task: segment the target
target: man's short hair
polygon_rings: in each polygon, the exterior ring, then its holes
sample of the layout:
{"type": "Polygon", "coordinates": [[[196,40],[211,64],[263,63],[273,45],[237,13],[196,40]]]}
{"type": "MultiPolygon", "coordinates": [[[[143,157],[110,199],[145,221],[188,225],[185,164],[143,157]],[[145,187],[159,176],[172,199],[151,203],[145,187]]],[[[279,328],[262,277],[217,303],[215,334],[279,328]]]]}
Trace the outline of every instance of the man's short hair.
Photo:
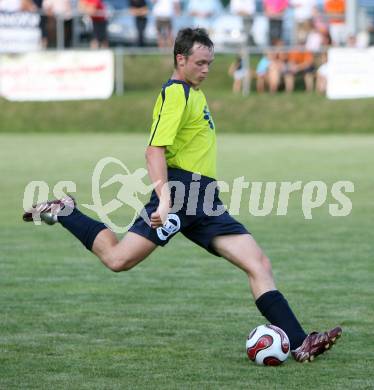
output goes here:
{"type": "Polygon", "coordinates": [[[198,43],[211,49],[215,46],[209,37],[209,36],[206,30],[202,28],[196,28],[194,29],[190,28],[180,29],[177,35],[174,46],[174,66],[177,67],[177,62],[176,58],[179,53],[187,57],[192,54],[191,50],[195,43],[198,43]]]}

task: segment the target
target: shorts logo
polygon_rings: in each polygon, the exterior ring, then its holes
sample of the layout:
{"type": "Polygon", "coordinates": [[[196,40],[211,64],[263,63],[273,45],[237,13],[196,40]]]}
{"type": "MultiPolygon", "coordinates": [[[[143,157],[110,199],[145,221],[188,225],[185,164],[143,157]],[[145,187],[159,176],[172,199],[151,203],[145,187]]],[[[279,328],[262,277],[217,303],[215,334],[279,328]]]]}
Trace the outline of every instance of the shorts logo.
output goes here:
{"type": "Polygon", "coordinates": [[[177,214],[168,214],[168,218],[163,227],[159,227],[156,231],[159,239],[163,241],[165,241],[172,235],[176,233],[180,230],[180,220],[177,214]]]}

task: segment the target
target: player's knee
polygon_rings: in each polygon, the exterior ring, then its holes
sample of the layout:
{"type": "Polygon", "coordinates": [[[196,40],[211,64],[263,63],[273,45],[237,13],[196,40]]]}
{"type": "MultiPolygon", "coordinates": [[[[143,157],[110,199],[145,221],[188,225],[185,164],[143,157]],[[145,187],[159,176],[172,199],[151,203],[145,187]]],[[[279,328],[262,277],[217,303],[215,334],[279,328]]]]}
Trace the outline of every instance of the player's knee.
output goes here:
{"type": "Polygon", "coordinates": [[[272,268],[271,263],[269,259],[266,255],[261,252],[260,251],[257,255],[248,262],[248,266],[245,270],[245,271],[249,277],[255,277],[255,278],[259,277],[261,278],[267,275],[271,276],[272,274],[272,268]]]}
{"type": "Polygon", "coordinates": [[[120,262],[114,262],[109,265],[109,269],[114,272],[117,273],[127,271],[132,267],[128,267],[126,263],[120,262]]]}
{"type": "Polygon", "coordinates": [[[119,258],[116,257],[109,253],[103,259],[104,262],[108,268],[112,271],[116,273],[127,271],[129,270],[133,267],[130,262],[129,259],[119,258]]]}
{"type": "Polygon", "coordinates": [[[126,262],[120,261],[119,262],[115,262],[113,263],[109,266],[110,270],[116,273],[128,271],[132,269],[133,267],[133,265],[126,262]]]}

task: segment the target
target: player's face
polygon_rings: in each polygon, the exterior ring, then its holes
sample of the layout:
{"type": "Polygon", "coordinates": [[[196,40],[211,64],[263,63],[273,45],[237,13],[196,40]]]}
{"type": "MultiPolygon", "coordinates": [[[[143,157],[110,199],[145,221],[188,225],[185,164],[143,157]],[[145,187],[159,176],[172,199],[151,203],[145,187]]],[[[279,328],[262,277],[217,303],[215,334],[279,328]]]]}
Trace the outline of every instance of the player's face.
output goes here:
{"type": "Polygon", "coordinates": [[[187,57],[183,57],[180,69],[184,77],[185,81],[192,85],[196,87],[200,85],[207,77],[209,72],[209,68],[214,59],[214,53],[212,49],[202,45],[198,43],[195,43],[191,51],[192,53],[187,57]]]}

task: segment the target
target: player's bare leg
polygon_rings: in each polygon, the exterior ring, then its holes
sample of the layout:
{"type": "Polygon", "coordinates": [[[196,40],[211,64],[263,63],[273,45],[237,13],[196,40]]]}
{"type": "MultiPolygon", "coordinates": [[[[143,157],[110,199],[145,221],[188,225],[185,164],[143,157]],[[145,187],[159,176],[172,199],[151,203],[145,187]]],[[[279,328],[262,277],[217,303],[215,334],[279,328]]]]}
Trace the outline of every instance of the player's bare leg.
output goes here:
{"type": "Polygon", "coordinates": [[[153,242],[135,233],[128,232],[120,242],[110,229],[105,229],[100,232],[95,239],[92,248],[92,252],[97,255],[104,265],[114,272],[128,271],[150,255],[157,247],[153,242]]]}
{"type": "Polygon", "coordinates": [[[81,241],[88,249],[98,256],[104,265],[115,272],[126,271],[132,268],[151,254],[157,245],[145,238],[135,233],[128,232],[123,239],[119,242],[115,234],[103,224],[88,217],[77,210],[75,201],[72,196],[68,195],[63,198],[42,202],[26,211],[23,215],[23,221],[30,222],[37,220],[42,221],[50,225],[53,225],[59,222],[81,241]]]}
{"type": "Polygon", "coordinates": [[[267,291],[276,290],[271,268],[271,263],[251,235],[228,235],[218,236],[213,239],[212,246],[220,255],[244,271],[248,276],[253,296],[256,299],[267,291]]]}

